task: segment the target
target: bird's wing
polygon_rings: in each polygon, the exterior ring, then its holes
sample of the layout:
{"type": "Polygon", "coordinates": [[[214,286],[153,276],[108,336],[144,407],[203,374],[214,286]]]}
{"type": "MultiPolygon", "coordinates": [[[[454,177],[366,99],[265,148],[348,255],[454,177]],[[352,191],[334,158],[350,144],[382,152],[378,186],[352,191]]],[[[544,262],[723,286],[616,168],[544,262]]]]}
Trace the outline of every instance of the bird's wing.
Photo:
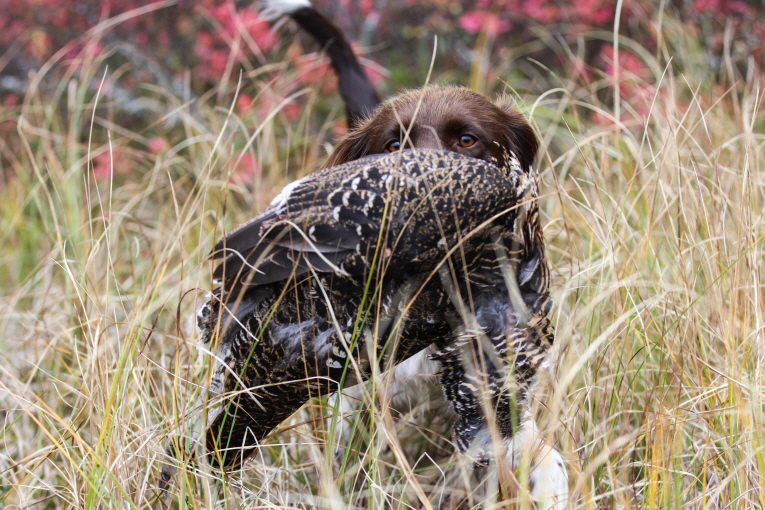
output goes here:
{"type": "Polygon", "coordinates": [[[346,258],[360,255],[376,242],[390,193],[390,179],[385,178],[392,166],[389,156],[373,156],[335,167],[321,170],[289,185],[276,197],[267,209],[217,243],[212,253],[212,258],[223,259],[214,271],[213,279],[231,281],[251,285],[263,285],[306,273],[312,269],[317,272],[348,273],[340,266],[346,258]]]}
{"type": "Polygon", "coordinates": [[[224,259],[214,271],[214,279],[242,284],[263,285],[310,272],[356,275],[368,269],[376,249],[390,249],[391,262],[406,263],[439,246],[452,246],[462,234],[478,227],[499,211],[517,205],[522,189],[519,170],[509,173],[487,162],[445,151],[419,150],[367,157],[319,171],[289,185],[277,196],[269,207],[249,222],[238,228],[216,245],[212,257],[224,259]]]}

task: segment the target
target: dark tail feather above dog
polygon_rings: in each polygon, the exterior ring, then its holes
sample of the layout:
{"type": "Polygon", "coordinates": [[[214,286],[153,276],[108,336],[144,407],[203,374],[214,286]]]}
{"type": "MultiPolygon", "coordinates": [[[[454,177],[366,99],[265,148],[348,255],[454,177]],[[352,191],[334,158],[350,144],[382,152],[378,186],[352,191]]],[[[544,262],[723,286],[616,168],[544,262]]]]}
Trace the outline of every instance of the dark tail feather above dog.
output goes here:
{"type": "Polygon", "coordinates": [[[356,57],[348,41],[337,27],[328,19],[313,7],[308,0],[273,0],[266,3],[264,14],[267,18],[273,20],[286,15],[295,21],[302,29],[313,37],[326,51],[338,79],[339,92],[345,104],[348,127],[352,130],[358,126],[363,119],[371,115],[380,103],[378,96],[364,69],[356,57]]]}

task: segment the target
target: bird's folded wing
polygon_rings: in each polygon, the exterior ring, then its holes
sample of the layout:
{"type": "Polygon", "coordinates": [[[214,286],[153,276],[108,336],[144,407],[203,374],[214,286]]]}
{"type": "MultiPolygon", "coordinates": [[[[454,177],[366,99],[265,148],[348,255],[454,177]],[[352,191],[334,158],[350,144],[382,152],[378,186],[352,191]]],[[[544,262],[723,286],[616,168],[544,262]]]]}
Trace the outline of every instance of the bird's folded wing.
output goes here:
{"type": "Polygon", "coordinates": [[[211,254],[212,258],[223,259],[214,271],[213,279],[252,285],[262,285],[307,273],[312,269],[320,273],[330,272],[343,273],[340,264],[347,258],[364,252],[376,243],[390,193],[389,183],[380,178],[380,171],[373,163],[379,158],[365,158],[364,164],[348,164],[320,171],[290,185],[260,214],[218,242],[211,254]]]}
{"type": "Polygon", "coordinates": [[[235,230],[215,246],[211,257],[223,259],[212,275],[216,280],[249,285],[262,285],[313,272],[353,275],[365,270],[370,256],[382,241],[402,261],[416,259],[421,252],[445,243],[449,245],[463,232],[477,227],[501,210],[515,207],[526,186],[517,179],[509,179],[506,172],[487,162],[444,151],[405,151],[400,155],[377,155],[319,171],[287,186],[265,211],[235,230]]]}

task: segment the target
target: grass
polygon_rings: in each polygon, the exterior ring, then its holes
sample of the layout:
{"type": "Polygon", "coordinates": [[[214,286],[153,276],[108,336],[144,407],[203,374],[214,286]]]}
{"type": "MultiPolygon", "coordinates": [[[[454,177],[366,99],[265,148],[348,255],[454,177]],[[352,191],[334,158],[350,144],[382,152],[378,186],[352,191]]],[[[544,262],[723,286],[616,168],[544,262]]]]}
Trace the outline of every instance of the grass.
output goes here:
{"type": "MultiPolygon", "coordinates": [[[[765,463],[765,278],[764,274],[765,146],[761,82],[753,67],[726,61],[714,77],[700,48],[670,17],[661,19],[659,48],[651,51],[623,36],[619,44],[643,60],[645,73],[625,76],[616,101],[614,79],[595,68],[587,81],[575,72],[582,60],[581,40],[565,43],[545,32],[509,60],[477,62],[469,81],[477,86],[503,87],[492,76],[507,77],[507,90],[534,124],[544,144],[542,204],[554,280],[557,367],[543,383],[533,409],[543,432],[568,461],[574,508],[763,508],[765,463]],[[525,57],[535,44],[551,49],[568,65],[554,72],[525,57]]],[[[241,77],[259,91],[254,104],[265,105],[266,116],[235,114],[232,83],[191,102],[146,84],[139,90],[167,112],[145,121],[123,119],[109,92],[112,78],[126,69],[106,69],[100,60],[90,60],[46,87],[30,88],[21,107],[0,107],[4,180],[0,194],[0,505],[7,508],[148,508],[157,505],[156,485],[167,438],[177,432],[194,404],[205,369],[204,355],[183,327],[211,283],[206,253],[221,235],[263,208],[284,184],[320,165],[340,109],[316,87],[300,91],[304,107],[298,119],[288,121],[267,97],[295,79],[286,63],[241,77]],[[233,184],[230,170],[248,153],[261,169],[251,184],[233,184]],[[94,179],[93,157],[110,153],[114,171],[110,178],[94,179]],[[146,149],[150,133],[170,139],[170,147],[156,154],[146,149]]],[[[168,504],[174,508],[261,508],[419,507],[418,491],[428,491],[452,457],[448,439],[396,420],[379,407],[356,427],[370,431],[371,441],[350,453],[336,476],[332,435],[309,425],[315,413],[330,413],[325,403],[315,402],[282,426],[258,459],[230,478],[208,470],[182,472],[168,504]]],[[[611,40],[612,34],[591,33],[589,40],[611,40]]],[[[530,508],[522,493],[518,507],[530,508]]]]}

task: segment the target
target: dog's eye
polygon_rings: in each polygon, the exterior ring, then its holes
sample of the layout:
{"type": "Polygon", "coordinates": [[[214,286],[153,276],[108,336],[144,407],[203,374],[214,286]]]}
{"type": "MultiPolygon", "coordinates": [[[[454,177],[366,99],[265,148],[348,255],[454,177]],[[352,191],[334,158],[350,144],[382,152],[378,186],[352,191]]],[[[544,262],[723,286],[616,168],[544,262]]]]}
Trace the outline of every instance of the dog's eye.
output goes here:
{"type": "Polygon", "coordinates": [[[400,141],[396,140],[395,141],[389,142],[386,148],[387,152],[395,152],[400,150],[401,149],[401,145],[400,141]]]}
{"type": "Polygon", "coordinates": [[[462,147],[470,147],[474,145],[477,141],[475,137],[471,135],[465,134],[460,137],[459,141],[459,145],[462,147]]]}

